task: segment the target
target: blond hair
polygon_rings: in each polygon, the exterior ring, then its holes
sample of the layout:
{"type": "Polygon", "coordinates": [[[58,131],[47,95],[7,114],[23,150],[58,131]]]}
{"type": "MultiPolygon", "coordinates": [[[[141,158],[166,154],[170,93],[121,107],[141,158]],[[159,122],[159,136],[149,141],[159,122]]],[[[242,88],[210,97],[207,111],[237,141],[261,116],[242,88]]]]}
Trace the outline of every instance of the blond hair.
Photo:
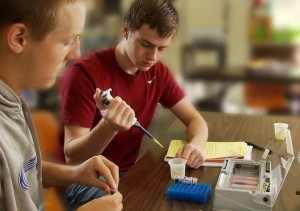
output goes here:
{"type": "Polygon", "coordinates": [[[63,5],[79,3],[85,0],[0,0],[0,28],[4,26],[10,25],[16,23],[21,23],[25,24],[32,34],[33,38],[37,40],[41,40],[50,32],[55,28],[58,23],[59,17],[61,17],[60,10],[63,5]]]}

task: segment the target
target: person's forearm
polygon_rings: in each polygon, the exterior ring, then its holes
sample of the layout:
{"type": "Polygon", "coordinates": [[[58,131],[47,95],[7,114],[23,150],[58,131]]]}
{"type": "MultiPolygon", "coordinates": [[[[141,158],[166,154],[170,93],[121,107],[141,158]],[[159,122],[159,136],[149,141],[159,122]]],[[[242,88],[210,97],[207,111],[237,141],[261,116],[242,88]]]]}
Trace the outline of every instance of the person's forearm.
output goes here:
{"type": "Polygon", "coordinates": [[[86,134],[80,137],[75,137],[71,140],[66,143],[64,150],[65,154],[67,163],[72,164],[80,163],[88,159],[93,156],[101,154],[113,138],[114,138],[117,133],[117,131],[105,125],[103,121],[100,121],[98,125],[92,130],[86,134]]]}
{"type": "Polygon", "coordinates": [[[186,134],[188,142],[197,145],[195,146],[199,146],[203,149],[205,149],[205,145],[208,137],[208,128],[206,123],[204,119],[199,115],[197,118],[194,118],[188,123],[186,133],[188,134],[186,134]]]}
{"type": "Polygon", "coordinates": [[[75,180],[75,176],[74,167],[70,166],[57,164],[51,163],[44,161],[42,161],[42,170],[43,186],[44,188],[62,186],[73,182],[77,182],[75,180]]]}

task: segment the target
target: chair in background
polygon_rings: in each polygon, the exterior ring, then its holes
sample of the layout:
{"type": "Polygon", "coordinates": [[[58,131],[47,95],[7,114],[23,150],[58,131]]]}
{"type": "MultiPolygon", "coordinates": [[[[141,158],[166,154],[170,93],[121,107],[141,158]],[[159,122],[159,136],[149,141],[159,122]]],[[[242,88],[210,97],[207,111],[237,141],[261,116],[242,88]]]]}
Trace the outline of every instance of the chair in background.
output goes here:
{"type": "MultiPolygon", "coordinates": [[[[59,128],[58,123],[53,113],[49,111],[32,111],[32,117],[36,130],[41,150],[42,159],[46,161],[53,161],[59,144],[58,139],[59,128]]],[[[57,193],[54,188],[50,188],[44,191],[44,197],[45,211],[61,211],[65,210],[61,203],[57,193]]]]}
{"type": "Polygon", "coordinates": [[[267,112],[284,113],[289,112],[289,103],[286,94],[287,87],[288,84],[285,77],[289,75],[290,68],[290,64],[292,57],[293,53],[291,45],[278,45],[270,43],[268,44],[253,44],[251,50],[251,59],[247,67],[247,74],[253,77],[263,77],[266,79],[264,81],[256,82],[249,82],[245,83],[245,97],[247,102],[249,106],[253,107],[257,107],[264,108],[267,112]],[[272,78],[278,78],[276,82],[272,81],[272,78]]]}

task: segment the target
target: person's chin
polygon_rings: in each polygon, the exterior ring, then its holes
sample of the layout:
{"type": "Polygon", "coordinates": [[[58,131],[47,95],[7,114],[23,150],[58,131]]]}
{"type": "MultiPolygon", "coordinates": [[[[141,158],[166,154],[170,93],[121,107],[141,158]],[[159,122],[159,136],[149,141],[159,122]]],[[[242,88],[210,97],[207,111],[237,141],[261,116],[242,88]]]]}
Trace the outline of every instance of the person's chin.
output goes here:
{"type": "Polygon", "coordinates": [[[146,66],[142,66],[138,68],[140,69],[138,70],[143,71],[147,71],[152,67],[146,66]]]}
{"type": "Polygon", "coordinates": [[[57,79],[57,77],[53,78],[55,77],[52,78],[46,81],[38,87],[39,89],[44,90],[51,89],[49,88],[53,87],[57,79]]]}

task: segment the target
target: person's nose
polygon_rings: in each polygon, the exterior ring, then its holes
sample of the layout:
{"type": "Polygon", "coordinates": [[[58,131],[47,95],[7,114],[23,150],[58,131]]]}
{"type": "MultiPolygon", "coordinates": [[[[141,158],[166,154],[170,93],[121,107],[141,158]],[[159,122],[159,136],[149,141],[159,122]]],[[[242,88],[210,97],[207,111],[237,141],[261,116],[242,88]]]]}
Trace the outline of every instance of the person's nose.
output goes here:
{"type": "Polygon", "coordinates": [[[71,60],[75,60],[79,58],[80,58],[81,54],[80,46],[80,42],[79,40],[75,40],[72,45],[69,52],[66,57],[66,60],[70,61],[71,60]]]}
{"type": "Polygon", "coordinates": [[[148,53],[148,59],[152,61],[156,61],[158,56],[158,48],[154,47],[155,48],[151,48],[148,53]]]}

